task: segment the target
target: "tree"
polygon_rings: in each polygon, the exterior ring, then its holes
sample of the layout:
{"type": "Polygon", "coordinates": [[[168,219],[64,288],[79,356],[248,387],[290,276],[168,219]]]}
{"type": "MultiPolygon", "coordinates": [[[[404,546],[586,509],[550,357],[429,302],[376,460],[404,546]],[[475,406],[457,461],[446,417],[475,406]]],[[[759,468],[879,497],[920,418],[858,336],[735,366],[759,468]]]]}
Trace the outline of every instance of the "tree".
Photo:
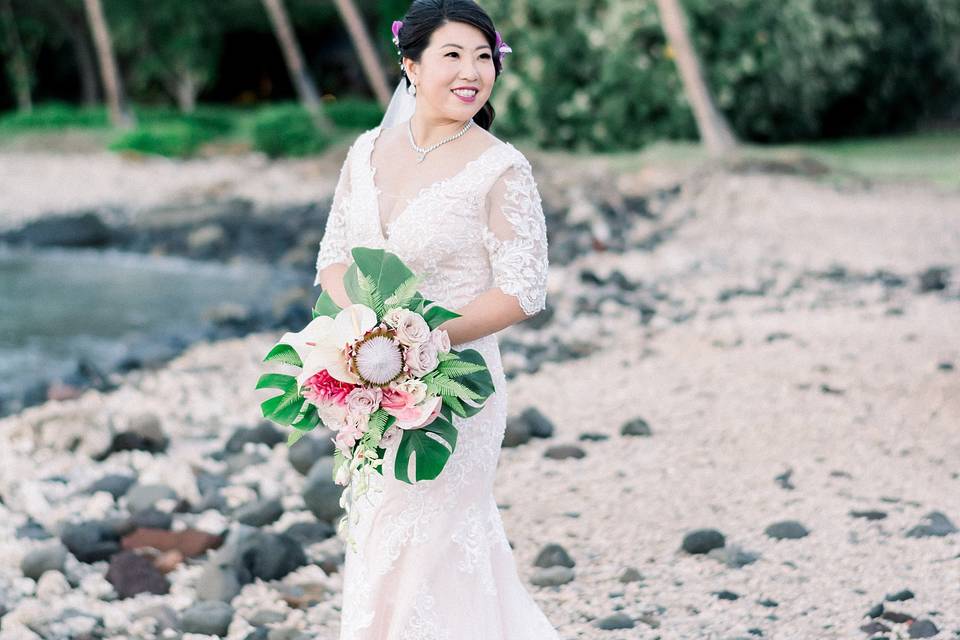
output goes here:
{"type": "Polygon", "coordinates": [[[0,0],[0,44],[0,49],[7,60],[7,69],[15,94],[19,112],[30,113],[33,107],[32,96],[32,90],[35,80],[31,61],[32,57],[28,53],[28,49],[36,48],[25,45],[17,24],[11,0],[0,0]]]}
{"type": "Polygon", "coordinates": [[[388,87],[385,73],[360,14],[352,0],[335,0],[335,3],[359,56],[363,70],[378,101],[385,110],[391,96],[391,92],[388,87]]]}
{"type": "Polygon", "coordinates": [[[214,3],[173,0],[153,0],[149,2],[118,2],[113,5],[114,43],[118,52],[130,61],[131,72],[128,76],[128,84],[132,93],[147,93],[155,84],[173,99],[182,113],[192,113],[195,109],[199,93],[214,78],[221,48],[223,25],[222,14],[214,3]]]}
{"type": "Polygon", "coordinates": [[[332,129],[332,124],[322,110],[315,83],[305,63],[294,31],[285,7],[282,0],[262,0],[279,43],[293,83],[301,103],[314,117],[318,127],[324,130],[332,129]]]}
{"type": "Polygon", "coordinates": [[[125,129],[134,127],[134,120],[133,115],[125,109],[122,84],[116,63],[110,34],[100,0],[84,0],[85,8],[97,51],[102,80],[108,103],[111,123],[116,127],[125,129]]]}
{"type": "Polygon", "coordinates": [[[705,81],[701,66],[690,39],[684,15],[678,0],[656,0],[666,38],[674,54],[687,98],[691,105],[701,138],[711,155],[722,155],[736,147],[736,140],[730,127],[726,120],[716,107],[705,81]]]}

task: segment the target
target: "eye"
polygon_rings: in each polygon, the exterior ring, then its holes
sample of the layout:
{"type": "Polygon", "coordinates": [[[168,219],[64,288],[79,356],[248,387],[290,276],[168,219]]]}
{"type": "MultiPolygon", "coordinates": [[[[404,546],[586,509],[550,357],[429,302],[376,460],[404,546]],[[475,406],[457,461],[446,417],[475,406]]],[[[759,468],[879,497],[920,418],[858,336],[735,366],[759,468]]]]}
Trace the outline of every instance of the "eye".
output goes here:
{"type": "Polygon", "coordinates": [[[458,55],[457,52],[450,52],[447,54],[445,54],[449,56],[450,55],[454,55],[454,56],[458,55]]]}
{"type": "Polygon", "coordinates": [[[483,58],[491,58],[491,55],[486,53],[485,53],[480,56],[483,58]]]}

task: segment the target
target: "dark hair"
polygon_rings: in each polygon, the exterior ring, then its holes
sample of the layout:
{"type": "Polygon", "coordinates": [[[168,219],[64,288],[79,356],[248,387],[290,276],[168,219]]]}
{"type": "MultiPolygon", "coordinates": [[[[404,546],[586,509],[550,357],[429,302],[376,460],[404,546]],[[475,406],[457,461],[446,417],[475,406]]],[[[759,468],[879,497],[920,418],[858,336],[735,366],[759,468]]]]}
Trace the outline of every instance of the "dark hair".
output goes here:
{"type": "MultiPolygon", "coordinates": [[[[496,32],[492,20],[485,10],[472,0],[414,0],[406,13],[401,19],[403,24],[398,33],[398,38],[401,55],[419,63],[422,53],[429,43],[431,35],[435,30],[448,22],[461,22],[474,26],[484,34],[490,45],[495,69],[495,77],[499,76],[502,68],[496,48],[496,32]]],[[[474,122],[488,131],[495,117],[494,108],[488,100],[473,118],[474,122]]],[[[407,90],[411,82],[404,72],[407,90]]]]}

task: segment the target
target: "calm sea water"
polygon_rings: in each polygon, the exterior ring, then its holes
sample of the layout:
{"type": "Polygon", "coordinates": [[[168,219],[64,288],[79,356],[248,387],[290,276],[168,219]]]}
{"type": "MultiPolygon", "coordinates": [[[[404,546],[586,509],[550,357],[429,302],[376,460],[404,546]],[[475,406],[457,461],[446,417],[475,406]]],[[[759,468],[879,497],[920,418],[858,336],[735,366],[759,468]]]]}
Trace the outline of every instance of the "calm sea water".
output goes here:
{"type": "Polygon", "coordinates": [[[40,381],[65,375],[75,369],[77,357],[85,357],[99,367],[108,368],[118,363],[137,342],[181,338],[189,342],[201,336],[205,309],[227,303],[250,304],[271,299],[271,291],[304,284],[302,274],[260,265],[227,265],[114,251],[75,249],[26,249],[0,246],[0,397],[19,393],[40,381]]]}

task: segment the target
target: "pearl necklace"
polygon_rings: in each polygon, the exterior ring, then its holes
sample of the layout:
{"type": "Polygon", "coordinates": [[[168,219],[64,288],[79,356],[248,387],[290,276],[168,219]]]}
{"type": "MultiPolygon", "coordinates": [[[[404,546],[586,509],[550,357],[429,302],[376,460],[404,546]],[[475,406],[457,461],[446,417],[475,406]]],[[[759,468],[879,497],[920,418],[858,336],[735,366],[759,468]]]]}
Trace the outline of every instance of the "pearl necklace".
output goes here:
{"type": "Polygon", "coordinates": [[[443,144],[451,141],[461,136],[470,128],[473,123],[472,119],[468,120],[462,129],[458,132],[441,140],[428,148],[419,147],[414,141],[412,129],[412,117],[408,122],[408,134],[410,142],[413,147],[418,153],[417,164],[421,163],[424,159],[426,154],[443,144]]]}

